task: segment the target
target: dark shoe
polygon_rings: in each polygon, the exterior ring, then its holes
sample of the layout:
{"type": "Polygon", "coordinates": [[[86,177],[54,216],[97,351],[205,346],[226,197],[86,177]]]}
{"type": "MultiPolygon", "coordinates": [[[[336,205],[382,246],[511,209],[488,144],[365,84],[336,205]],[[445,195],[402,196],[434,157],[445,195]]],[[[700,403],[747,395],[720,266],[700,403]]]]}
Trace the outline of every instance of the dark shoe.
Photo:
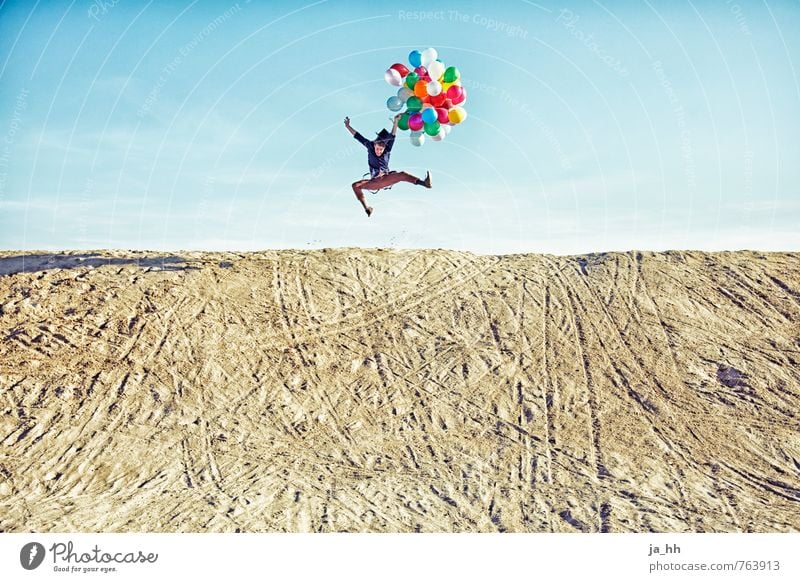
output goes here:
{"type": "Polygon", "coordinates": [[[431,174],[429,170],[428,172],[427,170],[425,179],[422,181],[422,185],[429,189],[432,187],[431,182],[431,174]]]}

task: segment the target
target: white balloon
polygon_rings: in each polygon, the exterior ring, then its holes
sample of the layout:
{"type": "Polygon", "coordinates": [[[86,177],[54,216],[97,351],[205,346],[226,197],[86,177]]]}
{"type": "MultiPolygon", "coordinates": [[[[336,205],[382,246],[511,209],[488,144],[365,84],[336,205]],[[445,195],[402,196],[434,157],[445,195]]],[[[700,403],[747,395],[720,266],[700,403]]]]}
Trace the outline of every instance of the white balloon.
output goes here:
{"type": "Polygon", "coordinates": [[[441,130],[443,131],[445,135],[450,133],[451,129],[452,131],[452,126],[444,124],[441,125],[441,130]]]}
{"type": "Polygon", "coordinates": [[[442,126],[437,134],[430,138],[434,141],[440,141],[444,140],[447,134],[448,133],[442,130],[444,126],[442,126]]]}
{"type": "Polygon", "coordinates": [[[428,95],[435,96],[439,95],[442,91],[442,85],[438,81],[434,80],[427,83],[426,87],[428,95]]]}
{"type": "Polygon", "coordinates": [[[404,86],[399,89],[396,96],[400,99],[402,103],[405,103],[410,96],[415,95],[413,91],[404,86]]]}
{"type": "Polygon", "coordinates": [[[412,145],[418,147],[423,145],[425,140],[424,134],[419,136],[411,136],[410,139],[412,145]]]}
{"type": "Polygon", "coordinates": [[[429,48],[421,52],[421,60],[422,66],[427,68],[429,64],[433,63],[437,59],[438,55],[437,50],[433,48],[429,48]]]}
{"type": "Polygon", "coordinates": [[[430,63],[428,67],[426,67],[430,76],[432,80],[437,81],[442,77],[446,69],[445,65],[441,61],[435,60],[430,63]]]}
{"type": "Polygon", "coordinates": [[[402,85],[402,78],[399,72],[394,69],[389,68],[385,73],[384,77],[387,83],[393,86],[398,86],[398,87],[402,85]]]}

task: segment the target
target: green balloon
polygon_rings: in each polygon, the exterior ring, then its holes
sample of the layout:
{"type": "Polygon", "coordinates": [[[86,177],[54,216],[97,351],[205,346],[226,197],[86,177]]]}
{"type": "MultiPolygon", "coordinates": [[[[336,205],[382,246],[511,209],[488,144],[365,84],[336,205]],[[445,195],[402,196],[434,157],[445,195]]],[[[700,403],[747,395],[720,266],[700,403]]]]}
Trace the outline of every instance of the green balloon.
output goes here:
{"type": "Polygon", "coordinates": [[[398,128],[404,131],[409,129],[408,122],[410,115],[409,113],[404,113],[400,118],[398,121],[398,128]]]}
{"type": "Polygon", "coordinates": [[[460,73],[456,67],[452,66],[445,70],[443,78],[444,82],[452,83],[458,80],[460,76],[460,73]]]}
{"type": "Polygon", "coordinates": [[[424,130],[428,135],[433,136],[437,135],[440,130],[440,122],[436,121],[432,123],[424,123],[424,130]]]}
{"type": "Polygon", "coordinates": [[[415,86],[419,79],[419,76],[414,72],[410,72],[406,77],[406,83],[405,81],[406,86],[413,91],[415,86]]]}
{"type": "Polygon", "coordinates": [[[422,106],[422,102],[420,98],[415,96],[410,96],[406,102],[407,107],[407,111],[412,112],[417,112],[421,110],[422,106]]]}

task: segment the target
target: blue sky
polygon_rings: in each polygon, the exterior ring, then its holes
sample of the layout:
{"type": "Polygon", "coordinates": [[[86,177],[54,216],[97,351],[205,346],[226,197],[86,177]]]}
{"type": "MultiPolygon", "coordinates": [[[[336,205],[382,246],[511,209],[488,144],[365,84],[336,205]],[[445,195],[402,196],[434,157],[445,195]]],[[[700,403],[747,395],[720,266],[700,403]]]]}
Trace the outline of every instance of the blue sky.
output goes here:
{"type": "Polygon", "coordinates": [[[104,248],[238,250],[335,247],[451,248],[486,253],[545,252],[562,254],[629,249],[800,250],[800,36],[800,4],[788,1],[602,2],[390,2],[135,2],[131,0],[7,1],[0,4],[0,249],[97,249],[104,248]],[[367,219],[349,188],[366,170],[366,153],[341,126],[345,114],[365,136],[391,124],[384,101],[395,92],[382,78],[387,66],[432,45],[445,63],[458,66],[468,93],[468,119],[441,142],[414,148],[403,134],[393,150],[392,168],[435,175],[433,191],[401,184],[370,199],[376,214],[367,219]]]}

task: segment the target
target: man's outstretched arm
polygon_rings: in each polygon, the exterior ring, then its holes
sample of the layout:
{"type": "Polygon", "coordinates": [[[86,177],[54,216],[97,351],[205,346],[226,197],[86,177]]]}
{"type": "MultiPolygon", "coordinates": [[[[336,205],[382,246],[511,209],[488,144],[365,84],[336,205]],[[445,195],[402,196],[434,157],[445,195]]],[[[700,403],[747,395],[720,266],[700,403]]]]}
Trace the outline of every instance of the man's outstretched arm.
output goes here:
{"type": "Polygon", "coordinates": [[[392,135],[396,135],[396,133],[398,126],[399,119],[400,119],[402,115],[403,114],[399,113],[398,114],[394,116],[394,123],[391,131],[392,135]]]}
{"type": "Polygon", "coordinates": [[[349,117],[346,117],[344,121],[345,126],[354,138],[366,147],[369,147],[370,142],[365,138],[351,126],[349,121],[349,117]]]}

